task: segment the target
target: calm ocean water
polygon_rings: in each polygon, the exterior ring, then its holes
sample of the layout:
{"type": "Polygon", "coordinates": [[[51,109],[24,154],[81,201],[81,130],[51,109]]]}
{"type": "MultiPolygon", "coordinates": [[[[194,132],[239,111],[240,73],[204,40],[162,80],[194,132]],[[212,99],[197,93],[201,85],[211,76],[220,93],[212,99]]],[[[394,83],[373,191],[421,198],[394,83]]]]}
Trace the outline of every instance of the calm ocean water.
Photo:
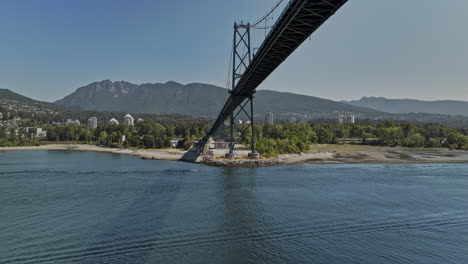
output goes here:
{"type": "Polygon", "coordinates": [[[468,164],[385,165],[312,165],[249,169],[225,169],[178,162],[140,160],[135,157],[108,153],[53,151],[0,152],[0,263],[228,263],[425,263],[468,263],[468,164]]]}

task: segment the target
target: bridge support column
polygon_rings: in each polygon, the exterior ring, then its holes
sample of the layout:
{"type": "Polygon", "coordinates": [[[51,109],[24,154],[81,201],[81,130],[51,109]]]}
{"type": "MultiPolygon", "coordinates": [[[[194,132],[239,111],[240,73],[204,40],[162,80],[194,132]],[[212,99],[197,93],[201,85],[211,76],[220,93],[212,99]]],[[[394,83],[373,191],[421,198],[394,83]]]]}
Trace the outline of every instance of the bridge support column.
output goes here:
{"type": "Polygon", "coordinates": [[[241,109],[231,111],[229,121],[230,129],[229,148],[229,152],[225,154],[225,158],[229,158],[231,159],[236,157],[235,151],[235,145],[241,141],[246,141],[250,143],[250,152],[247,156],[252,159],[257,159],[261,156],[256,152],[255,145],[255,134],[253,98],[255,97],[253,92],[250,96],[232,96],[235,98],[239,98],[242,100],[246,100],[238,107],[241,109]],[[247,120],[240,121],[242,120],[238,120],[240,124],[236,124],[236,118],[241,115],[247,118],[247,120]],[[250,105],[250,112],[249,110],[247,106],[250,105]]]}
{"type": "Polygon", "coordinates": [[[255,91],[253,91],[249,94],[241,94],[236,91],[236,85],[238,80],[241,79],[244,73],[252,61],[250,30],[250,24],[246,24],[241,23],[239,26],[236,22],[234,25],[233,51],[232,58],[232,88],[230,91],[231,95],[229,100],[235,100],[240,102],[238,111],[236,111],[237,107],[233,108],[231,103],[230,115],[229,117],[230,123],[230,135],[229,152],[224,156],[231,159],[237,157],[234,152],[235,146],[240,140],[246,141],[248,138],[247,134],[250,128],[251,130],[251,134],[250,147],[251,153],[247,154],[249,158],[258,159],[259,155],[255,149],[254,116],[253,100],[255,91]],[[236,124],[236,118],[240,115],[248,117],[248,122],[236,124]],[[246,106],[250,101],[250,113],[246,111],[246,106]]]}
{"type": "Polygon", "coordinates": [[[251,136],[251,153],[247,154],[250,159],[259,159],[260,157],[259,153],[256,152],[255,145],[255,135],[254,116],[254,107],[253,100],[254,96],[253,93],[249,96],[250,106],[250,116],[251,136]]]}
{"type": "Polygon", "coordinates": [[[229,159],[233,159],[236,158],[236,154],[234,152],[235,143],[234,138],[234,109],[231,109],[230,118],[230,123],[229,121],[230,129],[230,135],[229,148],[229,152],[225,154],[225,158],[229,159]]]}

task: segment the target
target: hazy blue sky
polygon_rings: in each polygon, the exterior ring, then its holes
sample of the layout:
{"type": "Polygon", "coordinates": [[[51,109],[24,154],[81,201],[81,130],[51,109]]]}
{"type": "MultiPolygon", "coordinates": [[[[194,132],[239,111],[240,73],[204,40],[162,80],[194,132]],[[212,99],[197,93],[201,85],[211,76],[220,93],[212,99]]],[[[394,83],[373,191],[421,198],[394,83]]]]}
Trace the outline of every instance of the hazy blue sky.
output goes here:
{"type": "MultiPolygon", "coordinates": [[[[0,0],[0,86],[34,98],[49,101],[59,99],[83,85],[103,79],[124,80],[136,83],[176,81],[183,83],[200,82],[225,86],[234,21],[254,21],[269,10],[277,0],[165,0],[0,0]]],[[[446,99],[468,100],[468,0],[349,0],[347,4],[288,59],[260,88],[294,92],[338,100],[359,98],[363,96],[384,96],[393,98],[446,99]]]]}

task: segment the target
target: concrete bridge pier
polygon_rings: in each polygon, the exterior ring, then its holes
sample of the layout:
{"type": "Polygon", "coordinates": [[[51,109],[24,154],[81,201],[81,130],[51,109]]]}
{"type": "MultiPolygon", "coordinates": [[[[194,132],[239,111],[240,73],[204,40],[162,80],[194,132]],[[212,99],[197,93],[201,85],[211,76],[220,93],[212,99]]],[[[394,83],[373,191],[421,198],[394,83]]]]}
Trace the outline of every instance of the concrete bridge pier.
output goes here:
{"type": "Polygon", "coordinates": [[[255,152],[252,152],[248,154],[248,158],[251,159],[258,159],[260,158],[260,154],[255,152]]]}
{"type": "Polygon", "coordinates": [[[236,153],[232,152],[233,153],[229,152],[225,154],[225,158],[228,159],[235,159],[237,157],[236,153]]]}

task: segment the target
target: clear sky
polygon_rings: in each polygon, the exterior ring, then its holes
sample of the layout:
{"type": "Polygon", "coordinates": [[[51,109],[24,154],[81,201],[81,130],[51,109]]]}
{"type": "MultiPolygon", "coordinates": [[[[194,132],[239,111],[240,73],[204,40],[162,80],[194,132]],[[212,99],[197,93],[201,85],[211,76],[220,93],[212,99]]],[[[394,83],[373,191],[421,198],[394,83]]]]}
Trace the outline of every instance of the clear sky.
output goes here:
{"type": "MultiPolygon", "coordinates": [[[[255,21],[269,10],[277,0],[166,0],[0,0],[0,86],[39,100],[54,101],[91,82],[106,79],[145,83],[165,82],[171,80],[183,83],[200,82],[225,86],[234,21],[255,21]]],[[[347,4],[289,58],[260,88],[299,93],[337,100],[357,99],[363,96],[383,96],[392,98],[443,99],[468,100],[468,0],[349,0],[347,4]]]]}

